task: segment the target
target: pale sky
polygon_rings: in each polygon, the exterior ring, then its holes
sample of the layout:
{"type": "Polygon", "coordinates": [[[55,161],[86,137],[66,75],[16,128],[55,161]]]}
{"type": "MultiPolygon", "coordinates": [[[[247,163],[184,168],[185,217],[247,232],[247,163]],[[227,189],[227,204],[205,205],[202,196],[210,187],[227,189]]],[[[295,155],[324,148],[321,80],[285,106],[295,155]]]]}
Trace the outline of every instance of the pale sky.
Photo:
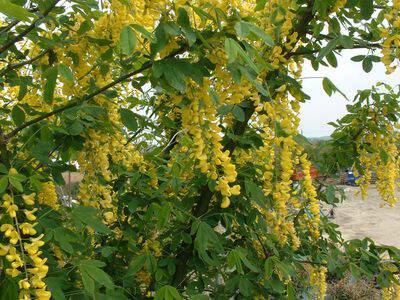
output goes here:
{"type": "MultiPolygon", "coordinates": [[[[361,62],[352,62],[350,58],[356,55],[367,53],[359,50],[348,50],[342,52],[342,56],[338,58],[338,68],[328,67],[330,68],[320,66],[318,71],[314,70],[308,60],[305,61],[303,74],[302,77],[327,77],[352,101],[357,91],[369,88],[378,82],[384,82],[394,86],[400,84],[400,69],[390,75],[385,75],[385,66],[381,63],[374,63],[374,67],[370,73],[365,73],[362,69],[361,62]]],[[[330,135],[334,128],[326,123],[335,121],[343,116],[347,113],[345,105],[351,103],[338,93],[333,94],[330,98],[324,91],[322,85],[322,78],[316,79],[304,79],[303,83],[304,91],[312,98],[301,106],[300,116],[301,120],[300,129],[305,136],[310,137],[318,137],[330,135]]]]}

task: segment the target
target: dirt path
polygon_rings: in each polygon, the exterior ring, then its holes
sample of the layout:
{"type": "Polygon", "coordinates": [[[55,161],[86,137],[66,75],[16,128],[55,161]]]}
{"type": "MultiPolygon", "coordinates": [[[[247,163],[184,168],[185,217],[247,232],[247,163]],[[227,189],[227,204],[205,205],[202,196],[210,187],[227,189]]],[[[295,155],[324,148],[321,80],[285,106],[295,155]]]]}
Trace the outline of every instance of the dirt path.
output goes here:
{"type": "Polygon", "coordinates": [[[379,196],[377,191],[373,185],[368,191],[367,198],[363,201],[360,195],[354,195],[358,188],[346,186],[344,189],[348,198],[345,202],[339,205],[335,210],[335,218],[333,221],[339,225],[342,233],[345,240],[359,238],[370,237],[378,244],[390,245],[400,247],[400,202],[393,208],[386,206],[381,207],[383,202],[379,196]]]}

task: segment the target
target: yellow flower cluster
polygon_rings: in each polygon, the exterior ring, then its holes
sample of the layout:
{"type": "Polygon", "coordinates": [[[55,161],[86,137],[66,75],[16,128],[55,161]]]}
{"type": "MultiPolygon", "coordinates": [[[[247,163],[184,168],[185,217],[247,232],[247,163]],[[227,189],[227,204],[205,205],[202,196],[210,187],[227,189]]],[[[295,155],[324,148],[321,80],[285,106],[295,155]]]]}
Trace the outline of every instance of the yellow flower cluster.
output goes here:
{"type": "Polygon", "coordinates": [[[332,10],[334,11],[332,12],[337,12],[346,5],[347,1],[348,0],[337,0],[332,10]]]}
{"type": "MultiPolygon", "coordinates": [[[[41,189],[38,193],[37,198],[38,196],[38,203],[42,205],[46,205],[49,206],[55,210],[59,209],[58,197],[57,196],[56,189],[55,185],[53,181],[48,181],[44,183],[43,183],[41,187],[41,189]]],[[[27,197],[24,198],[25,202],[29,201],[29,199],[32,200],[32,195],[31,198],[27,197]]]]}
{"type": "Polygon", "coordinates": [[[386,288],[382,288],[382,299],[385,300],[400,300],[400,285],[395,284],[395,285],[386,288]]]}
{"type": "Polygon", "coordinates": [[[312,183],[312,179],[310,171],[311,164],[307,158],[306,153],[300,157],[304,175],[303,187],[303,191],[302,196],[309,201],[309,209],[313,217],[310,220],[310,230],[312,234],[315,238],[318,238],[320,234],[318,229],[320,221],[320,211],[319,202],[317,198],[317,193],[315,188],[312,183]]]}
{"type": "MultiPolygon", "coordinates": [[[[7,194],[3,195],[3,202],[2,206],[12,221],[13,224],[5,223],[1,225],[0,230],[9,241],[11,245],[0,245],[0,255],[6,256],[6,260],[10,263],[10,267],[6,269],[6,274],[12,277],[16,277],[24,275],[24,278],[19,280],[20,298],[26,300],[31,299],[31,292],[35,294],[35,299],[44,300],[50,299],[51,293],[47,291],[45,282],[42,280],[46,277],[48,270],[46,263],[47,259],[40,258],[42,253],[39,249],[45,243],[41,240],[44,236],[32,237],[38,233],[33,227],[37,224],[28,222],[37,220],[34,213],[38,209],[24,210],[26,221],[19,224],[18,206],[14,202],[14,198],[7,194]],[[25,259],[29,257],[29,261],[23,261],[22,256],[25,259]]],[[[31,206],[35,204],[35,194],[23,195],[23,199],[26,205],[31,206]]]]}
{"type": "Polygon", "coordinates": [[[310,170],[311,165],[306,156],[302,154],[304,150],[294,141],[293,136],[296,134],[299,123],[299,119],[297,115],[299,108],[298,102],[299,96],[284,85],[276,89],[276,95],[274,101],[264,103],[262,107],[256,109],[259,114],[253,125],[254,129],[262,130],[260,134],[263,140],[263,145],[254,152],[259,158],[253,160],[258,165],[263,166],[263,170],[259,172],[263,185],[263,191],[266,196],[272,195],[273,203],[273,210],[267,211],[263,208],[256,206],[259,211],[266,216],[268,222],[272,227],[272,232],[277,238],[281,245],[286,245],[290,239],[293,249],[297,249],[300,245],[300,241],[297,235],[293,221],[289,217],[289,212],[298,211],[302,208],[308,208],[311,212],[311,217],[300,218],[306,222],[311,233],[314,238],[319,238],[319,203],[317,199],[316,191],[313,185],[310,170]],[[302,180],[302,192],[299,196],[297,190],[292,187],[293,183],[291,179],[293,172],[300,163],[304,177],[302,180]],[[274,125],[279,123],[282,130],[289,135],[283,137],[278,135],[278,128],[274,125]],[[288,97],[288,93],[292,94],[293,99],[289,101],[288,97]]]}
{"type": "MultiPolygon", "coordinates": [[[[113,208],[112,199],[113,195],[111,186],[107,184],[103,184],[99,183],[99,175],[108,182],[115,179],[116,175],[111,173],[110,166],[110,159],[115,163],[121,165],[129,171],[133,169],[133,166],[142,164],[143,160],[142,156],[135,148],[134,144],[128,144],[126,139],[121,133],[116,131],[112,134],[105,132],[97,132],[94,130],[89,130],[85,136],[86,138],[83,149],[78,153],[77,158],[81,172],[84,174],[84,179],[80,184],[80,188],[78,198],[85,205],[107,208],[113,208]],[[98,199],[95,201],[92,199],[98,199]]],[[[114,119],[117,125],[120,119],[115,114],[115,110],[109,110],[110,119],[114,119]]]]}
{"type": "Polygon", "coordinates": [[[227,208],[230,204],[230,196],[240,194],[240,185],[231,186],[230,184],[235,182],[237,174],[235,165],[231,161],[229,150],[223,151],[221,132],[221,128],[218,126],[216,106],[209,92],[204,87],[192,87],[188,94],[192,100],[190,104],[181,109],[182,127],[187,133],[193,137],[193,149],[191,155],[199,161],[198,167],[202,173],[207,173],[210,178],[217,181],[216,190],[221,193],[222,197],[221,208],[227,208]]]}
{"type": "MultiPolygon", "coordinates": [[[[383,200],[393,207],[398,200],[395,195],[397,187],[397,181],[400,176],[399,169],[400,162],[399,159],[399,151],[396,144],[397,138],[394,129],[390,124],[387,127],[389,134],[387,135],[378,134],[370,132],[359,138],[359,143],[364,142],[368,144],[370,149],[369,150],[363,149],[359,146],[358,147],[359,158],[363,174],[357,181],[360,187],[363,199],[365,197],[372,178],[372,172],[376,172],[376,185],[379,193],[383,200]],[[381,156],[381,151],[385,151],[387,157],[384,161],[381,156]]],[[[355,176],[359,175],[358,170],[355,170],[355,176]]]]}
{"type": "Polygon", "coordinates": [[[382,61],[385,65],[387,70],[387,74],[393,73],[397,67],[392,64],[395,60],[400,58],[400,0],[392,0],[393,4],[391,8],[385,14],[385,18],[389,26],[387,27],[383,27],[380,29],[381,33],[381,36],[383,40],[382,45],[382,61]]]}
{"type": "Polygon", "coordinates": [[[325,267],[319,267],[309,266],[310,273],[309,276],[310,285],[311,287],[315,287],[315,299],[320,300],[321,300],[325,299],[326,289],[327,287],[326,282],[326,278],[327,268],[325,267]]]}

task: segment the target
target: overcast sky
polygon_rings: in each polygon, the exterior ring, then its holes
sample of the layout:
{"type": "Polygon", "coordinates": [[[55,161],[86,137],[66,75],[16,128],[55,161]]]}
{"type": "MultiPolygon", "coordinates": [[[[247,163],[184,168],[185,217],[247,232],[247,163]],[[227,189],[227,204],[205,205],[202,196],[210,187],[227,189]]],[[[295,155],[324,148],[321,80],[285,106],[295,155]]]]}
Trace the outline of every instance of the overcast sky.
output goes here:
{"type": "MultiPolygon", "coordinates": [[[[358,90],[366,89],[378,82],[384,82],[394,86],[400,84],[400,69],[390,75],[386,75],[384,65],[380,63],[374,63],[374,67],[370,73],[365,73],[362,69],[361,62],[355,62],[351,61],[351,57],[360,54],[366,54],[356,50],[348,50],[343,52],[341,57],[338,57],[338,68],[329,67],[329,68],[319,66],[321,68],[316,72],[306,60],[302,77],[327,77],[351,100],[353,99],[358,90]]],[[[333,127],[326,124],[331,121],[335,121],[346,114],[346,106],[349,102],[338,93],[334,94],[330,97],[324,92],[322,85],[322,78],[317,79],[304,79],[303,84],[304,90],[312,99],[302,105],[300,114],[301,120],[300,129],[305,136],[310,137],[318,137],[330,135],[333,131],[333,127]]]]}

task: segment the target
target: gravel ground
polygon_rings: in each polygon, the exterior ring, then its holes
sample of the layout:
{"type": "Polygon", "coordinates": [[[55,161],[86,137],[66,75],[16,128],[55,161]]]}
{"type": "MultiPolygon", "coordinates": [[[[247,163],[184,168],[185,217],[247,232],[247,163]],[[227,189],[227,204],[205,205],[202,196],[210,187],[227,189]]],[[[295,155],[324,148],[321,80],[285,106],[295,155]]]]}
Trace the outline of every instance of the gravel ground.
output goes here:
{"type": "Polygon", "coordinates": [[[400,247],[400,202],[393,208],[384,204],[377,191],[375,186],[371,186],[368,191],[366,199],[362,200],[360,194],[356,194],[359,189],[356,187],[345,186],[344,189],[348,199],[338,206],[335,210],[335,217],[333,221],[340,226],[341,231],[345,240],[359,238],[370,237],[378,244],[400,247]]]}

